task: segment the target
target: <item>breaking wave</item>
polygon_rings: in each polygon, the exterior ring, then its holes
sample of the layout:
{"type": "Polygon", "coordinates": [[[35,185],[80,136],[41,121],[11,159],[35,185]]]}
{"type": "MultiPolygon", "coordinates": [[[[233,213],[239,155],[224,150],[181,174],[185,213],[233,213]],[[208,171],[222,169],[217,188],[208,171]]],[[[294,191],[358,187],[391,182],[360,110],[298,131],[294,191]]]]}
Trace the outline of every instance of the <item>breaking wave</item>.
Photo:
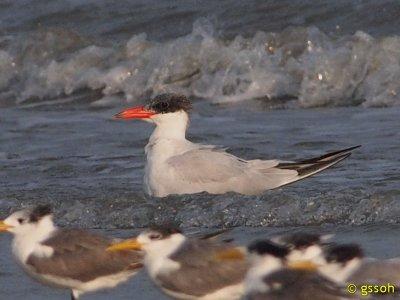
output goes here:
{"type": "Polygon", "coordinates": [[[68,30],[49,29],[9,36],[0,37],[0,105],[14,104],[51,103],[77,100],[69,96],[89,91],[89,97],[80,97],[98,106],[108,106],[123,101],[134,102],[162,92],[177,92],[215,102],[236,102],[251,99],[279,103],[285,106],[300,107],[353,106],[377,107],[398,105],[400,101],[400,36],[392,36],[375,38],[360,30],[353,35],[339,36],[328,35],[314,27],[291,27],[277,33],[259,31],[251,37],[236,36],[232,39],[223,39],[215,32],[213,24],[209,20],[201,19],[196,21],[190,34],[164,42],[153,41],[147,38],[146,33],[135,35],[125,42],[114,45],[94,42],[68,30]]]}

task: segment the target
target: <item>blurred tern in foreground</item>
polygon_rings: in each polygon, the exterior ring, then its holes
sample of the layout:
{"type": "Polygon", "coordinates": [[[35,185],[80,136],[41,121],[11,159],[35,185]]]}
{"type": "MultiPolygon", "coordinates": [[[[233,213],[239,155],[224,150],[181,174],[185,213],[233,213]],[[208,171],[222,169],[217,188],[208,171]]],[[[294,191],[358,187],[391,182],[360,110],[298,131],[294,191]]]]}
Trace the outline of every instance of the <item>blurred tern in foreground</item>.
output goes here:
{"type": "Polygon", "coordinates": [[[245,299],[250,300],[307,300],[311,299],[316,300],[335,300],[352,298],[333,282],[327,279],[318,273],[315,265],[305,262],[301,264],[297,263],[292,264],[286,259],[291,252],[287,247],[266,241],[256,241],[249,245],[248,250],[248,255],[251,262],[251,266],[245,281],[245,299]]]}
{"type": "Polygon", "coordinates": [[[135,239],[129,239],[123,242],[114,244],[108,250],[112,252],[129,249],[144,250],[145,254],[144,263],[150,277],[166,294],[176,299],[230,300],[239,299],[243,293],[243,282],[247,269],[247,262],[243,259],[244,253],[229,243],[223,243],[211,238],[188,238],[177,229],[165,228],[146,230],[135,239]],[[236,259],[239,255],[240,259],[236,259]]]}
{"type": "Polygon", "coordinates": [[[33,209],[25,209],[14,213],[0,223],[0,231],[7,231],[13,234],[12,251],[17,261],[29,275],[40,282],[54,287],[71,289],[71,299],[78,299],[81,294],[105,288],[111,288],[127,280],[139,271],[142,266],[142,251],[123,251],[112,253],[105,250],[115,241],[103,236],[77,229],[59,229],[53,223],[51,210],[49,206],[40,205],[33,209]]]}
{"type": "Polygon", "coordinates": [[[248,195],[259,194],[266,190],[273,189],[308,177],[334,165],[349,156],[352,150],[360,146],[357,146],[326,154],[322,156],[296,162],[285,162],[277,160],[246,160],[239,158],[220,149],[215,146],[198,144],[188,141],[185,136],[189,121],[189,111],[192,107],[190,102],[185,96],[176,94],[162,94],[152,99],[146,106],[140,106],[127,109],[114,116],[119,119],[141,119],[155,124],[156,126],[145,149],[147,160],[144,179],[145,189],[148,194],[157,197],[164,197],[171,194],[189,194],[203,192],[214,194],[222,194],[230,191],[248,195]]]}
{"type": "Polygon", "coordinates": [[[296,232],[296,233],[280,236],[272,239],[272,241],[280,245],[287,247],[290,251],[286,258],[288,262],[307,261],[314,261],[320,259],[323,254],[324,248],[327,244],[327,240],[331,238],[331,235],[322,235],[314,233],[296,232]]]}
{"type": "Polygon", "coordinates": [[[323,262],[318,268],[321,274],[325,275],[328,278],[341,284],[345,284],[350,283],[358,285],[373,284],[385,284],[390,283],[396,286],[400,286],[400,259],[398,258],[380,260],[372,258],[364,258],[362,249],[357,244],[345,244],[341,245],[336,245],[326,249],[323,262]]]}
{"type": "Polygon", "coordinates": [[[318,265],[319,272],[328,278],[340,284],[347,283],[353,276],[351,283],[357,283],[352,281],[359,275],[355,275],[357,274],[361,267],[363,263],[364,259],[362,249],[358,245],[354,244],[344,244],[340,245],[333,245],[330,247],[326,248],[321,258],[314,260],[318,265]]]}

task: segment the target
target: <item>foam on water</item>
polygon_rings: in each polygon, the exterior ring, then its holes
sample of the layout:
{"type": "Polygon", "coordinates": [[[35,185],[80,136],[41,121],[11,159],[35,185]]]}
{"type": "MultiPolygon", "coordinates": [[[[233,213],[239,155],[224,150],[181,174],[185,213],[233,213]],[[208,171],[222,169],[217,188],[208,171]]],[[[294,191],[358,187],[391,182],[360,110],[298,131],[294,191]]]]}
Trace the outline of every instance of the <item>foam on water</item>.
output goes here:
{"type": "Polygon", "coordinates": [[[106,45],[83,38],[67,30],[45,29],[35,32],[3,37],[0,44],[0,77],[1,103],[13,98],[19,104],[46,101],[79,92],[84,89],[100,91],[94,99],[98,105],[110,105],[116,102],[116,97],[132,102],[163,92],[178,92],[216,102],[233,102],[257,98],[266,101],[277,99],[283,106],[290,98],[294,107],[343,106],[391,106],[400,104],[400,88],[398,84],[400,77],[400,37],[396,36],[375,38],[360,30],[353,35],[339,36],[327,35],[315,27],[291,27],[277,33],[259,31],[247,38],[238,35],[232,39],[223,39],[215,32],[213,24],[204,18],[196,21],[190,34],[164,42],[150,41],[144,33],[135,35],[125,42],[106,45]]]}

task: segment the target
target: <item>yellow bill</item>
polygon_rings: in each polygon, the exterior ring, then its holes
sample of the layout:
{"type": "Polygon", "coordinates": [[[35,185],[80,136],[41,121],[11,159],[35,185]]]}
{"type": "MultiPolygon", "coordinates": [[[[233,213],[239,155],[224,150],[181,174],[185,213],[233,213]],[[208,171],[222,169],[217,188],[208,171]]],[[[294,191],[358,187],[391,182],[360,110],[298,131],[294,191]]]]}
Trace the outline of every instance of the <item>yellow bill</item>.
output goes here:
{"type": "Polygon", "coordinates": [[[298,261],[290,262],[288,263],[288,267],[291,269],[297,270],[312,271],[316,271],[318,267],[318,265],[312,262],[313,261],[298,261]]]}
{"type": "Polygon", "coordinates": [[[105,250],[109,251],[113,251],[132,250],[141,250],[142,248],[142,244],[135,239],[128,239],[121,242],[116,243],[112,245],[105,250]]]}
{"type": "Polygon", "coordinates": [[[10,225],[5,224],[4,221],[0,221],[0,232],[4,232],[7,231],[11,228],[13,227],[10,225]]]}

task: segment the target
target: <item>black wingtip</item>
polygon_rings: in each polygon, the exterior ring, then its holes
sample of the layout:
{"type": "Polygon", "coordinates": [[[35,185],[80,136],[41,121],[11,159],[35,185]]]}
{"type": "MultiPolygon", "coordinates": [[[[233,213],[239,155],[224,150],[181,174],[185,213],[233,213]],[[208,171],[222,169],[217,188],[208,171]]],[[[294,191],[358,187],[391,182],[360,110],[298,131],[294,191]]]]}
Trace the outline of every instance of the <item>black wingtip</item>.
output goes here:
{"type": "Polygon", "coordinates": [[[358,145],[345,149],[341,150],[343,151],[351,151],[358,148],[362,147],[362,145],[358,145]]]}
{"type": "Polygon", "coordinates": [[[353,153],[349,152],[344,152],[346,153],[335,155],[332,159],[328,160],[324,160],[314,163],[310,166],[305,167],[297,170],[299,176],[302,177],[309,176],[315,174],[335,165],[345,159],[349,157],[353,153]]]}
{"type": "Polygon", "coordinates": [[[330,159],[336,156],[342,155],[346,154],[351,151],[361,147],[361,145],[358,145],[336,151],[330,152],[328,153],[319,157],[317,157],[305,160],[304,160],[297,163],[304,163],[302,164],[309,163],[313,163],[322,161],[326,159],[330,159]]]}

